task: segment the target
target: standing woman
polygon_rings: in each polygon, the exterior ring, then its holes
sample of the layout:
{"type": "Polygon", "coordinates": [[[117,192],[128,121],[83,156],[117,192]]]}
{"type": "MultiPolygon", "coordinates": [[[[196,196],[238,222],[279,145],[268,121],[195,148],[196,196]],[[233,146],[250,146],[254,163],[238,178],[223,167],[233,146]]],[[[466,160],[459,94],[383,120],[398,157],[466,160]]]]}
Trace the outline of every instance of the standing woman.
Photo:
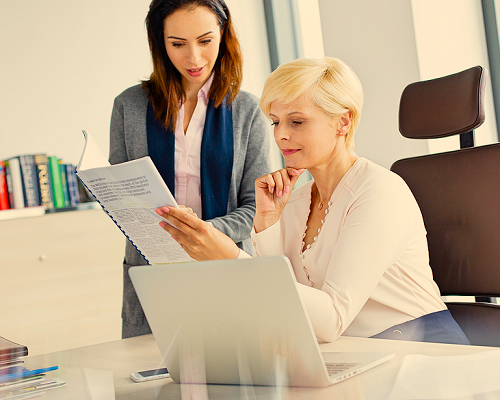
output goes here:
{"type": "MultiPolygon", "coordinates": [[[[110,164],[116,164],[149,155],[179,204],[189,207],[204,220],[210,229],[215,228],[229,237],[241,250],[252,252],[250,232],[255,211],[254,180],[269,171],[269,142],[267,136],[267,121],[259,109],[256,97],[240,90],[242,75],[242,57],[229,12],[224,0],[152,0],[146,20],[149,44],[153,63],[153,72],[149,79],[124,91],[115,100],[111,119],[110,140],[110,164]]],[[[145,261],[131,244],[127,241],[124,263],[124,285],[122,319],[122,338],[151,333],[150,329],[128,275],[130,265],[145,265],[145,261]]]]}

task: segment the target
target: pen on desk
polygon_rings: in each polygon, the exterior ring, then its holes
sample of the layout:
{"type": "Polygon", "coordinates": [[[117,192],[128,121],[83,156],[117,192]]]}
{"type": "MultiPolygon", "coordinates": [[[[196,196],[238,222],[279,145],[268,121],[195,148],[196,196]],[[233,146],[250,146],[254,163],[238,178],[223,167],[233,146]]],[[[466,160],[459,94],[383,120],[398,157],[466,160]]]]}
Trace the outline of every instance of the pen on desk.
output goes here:
{"type": "Polygon", "coordinates": [[[33,375],[36,375],[51,371],[59,369],[58,368],[58,366],[51,366],[53,367],[42,368],[33,370],[29,370],[22,373],[22,376],[25,377],[33,375]]]}

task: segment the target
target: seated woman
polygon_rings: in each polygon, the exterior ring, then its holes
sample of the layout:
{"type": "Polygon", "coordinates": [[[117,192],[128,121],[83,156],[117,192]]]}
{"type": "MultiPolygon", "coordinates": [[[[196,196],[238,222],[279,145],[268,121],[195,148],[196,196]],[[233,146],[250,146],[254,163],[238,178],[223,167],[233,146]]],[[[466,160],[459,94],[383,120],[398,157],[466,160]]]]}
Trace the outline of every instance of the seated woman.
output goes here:
{"type": "MultiPolygon", "coordinates": [[[[409,188],[399,176],[352,152],[354,134],[360,120],[363,98],[362,86],[354,72],[340,60],[332,58],[319,60],[302,59],[284,64],[274,71],[266,82],[259,106],[272,121],[276,143],[284,156],[286,168],[256,179],[256,212],[252,237],[257,256],[284,254],[290,259],[298,282],[298,288],[318,338],[329,343],[341,335],[464,344],[470,343],[443,303],[429,265],[426,232],[420,210],[409,188]],[[314,179],[293,191],[294,184],[306,168],[314,179]]],[[[177,230],[162,222],[161,224],[194,259],[234,258],[245,256],[232,241],[188,211],[165,207],[156,211],[176,226],[177,230]]]]}

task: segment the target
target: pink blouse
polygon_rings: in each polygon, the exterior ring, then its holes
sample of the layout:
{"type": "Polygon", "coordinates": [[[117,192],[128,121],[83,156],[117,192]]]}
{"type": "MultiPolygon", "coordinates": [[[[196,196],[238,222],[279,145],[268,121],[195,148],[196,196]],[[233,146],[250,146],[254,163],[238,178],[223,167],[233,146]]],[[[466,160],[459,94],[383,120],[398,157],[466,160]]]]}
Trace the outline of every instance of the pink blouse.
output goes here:
{"type": "Polygon", "coordinates": [[[330,200],[328,212],[314,242],[302,251],[304,235],[309,214],[312,181],[294,190],[278,222],[258,234],[253,231],[252,236],[256,251],[259,256],[283,254],[290,259],[298,282],[297,286],[307,310],[317,337],[325,341],[333,341],[340,335],[367,337],[375,335],[393,326],[430,313],[446,309],[437,286],[433,279],[429,262],[425,227],[419,207],[405,182],[397,175],[363,158],[359,158],[337,186],[330,200]]]}
{"type": "Polygon", "coordinates": [[[184,133],[183,123],[184,119],[184,104],[181,105],[177,118],[175,133],[175,197],[178,204],[187,206],[192,208],[195,213],[201,218],[202,214],[201,195],[200,160],[201,162],[201,145],[209,99],[208,95],[213,79],[213,74],[203,86],[198,93],[198,101],[188,126],[186,133],[184,133]]]}

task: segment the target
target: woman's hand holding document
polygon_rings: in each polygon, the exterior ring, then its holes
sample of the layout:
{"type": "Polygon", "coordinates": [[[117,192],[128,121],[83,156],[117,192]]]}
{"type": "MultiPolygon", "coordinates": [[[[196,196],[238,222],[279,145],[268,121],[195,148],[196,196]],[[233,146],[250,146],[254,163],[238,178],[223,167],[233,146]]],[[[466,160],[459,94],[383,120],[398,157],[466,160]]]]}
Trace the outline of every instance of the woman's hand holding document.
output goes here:
{"type": "Polygon", "coordinates": [[[156,264],[193,261],[192,259],[170,235],[159,226],[159,222],[165,220],[155,212],[156,208],[166,206],[178,208],[177,203],[150,158],[146,157],[111,166],[90,135],[83,130],[85,138],[85,146],[79,163],[77,167],[77,176],[106,212],[149,264],[156,264]]]}

